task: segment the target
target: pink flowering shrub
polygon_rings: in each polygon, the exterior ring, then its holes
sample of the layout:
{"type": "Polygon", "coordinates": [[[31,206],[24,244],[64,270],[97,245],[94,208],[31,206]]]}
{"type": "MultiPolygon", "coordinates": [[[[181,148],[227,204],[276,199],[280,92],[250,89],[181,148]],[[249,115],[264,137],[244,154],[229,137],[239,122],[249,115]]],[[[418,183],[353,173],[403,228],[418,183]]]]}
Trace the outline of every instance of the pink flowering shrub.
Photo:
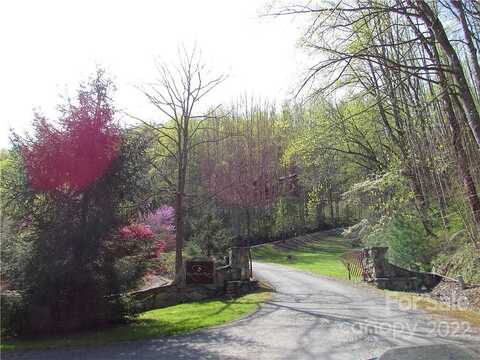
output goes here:
{"type": "Polygon", "coordinates": [[[120,236],[125,239],[150,239],[156,236],[155,235],[155,234],[148,225],[135,223],[122,227],[119,231],[120,236]]]}
{"type": "Polygon", "coordinates": [[[175,237],[175,228],[174,223],[175,215],[175,211],[173,207],[166,205],[164,205],[158,209],[147,216],[143,219],[144,223],[148,225],[150,228],[164,244],[163,252],[170,251],[174,249],[176,244],[175,237]]]}
{"type": "Polygon", "coordinates": [[[134,240],[145,241],[149,245],[151,249],[150,256],[158,258],[162,253],[166,252],[167,247],[165,242],[161,239],[157,239],[155,234],[150,227],[151,226],[141,223],[133,223],[123,227],[118,232],[121,239],[128,240],[134,240]]]}

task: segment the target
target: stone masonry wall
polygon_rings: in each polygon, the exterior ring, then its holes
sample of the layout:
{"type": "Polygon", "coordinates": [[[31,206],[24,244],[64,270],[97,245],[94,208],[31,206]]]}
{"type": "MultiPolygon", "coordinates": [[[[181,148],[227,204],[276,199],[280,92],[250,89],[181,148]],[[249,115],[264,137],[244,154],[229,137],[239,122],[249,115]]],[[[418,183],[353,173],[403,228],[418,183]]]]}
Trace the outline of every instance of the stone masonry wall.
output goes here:
{"type": "Polygon", "coordinates": [[[430,290],[438,284],[443,278],[439,275],[430,273],[418,272],[405,269],[389,263],[386,259],[386,253],[389,248],[383,247],[372,247],[363,249],[363,263],[366,281],[375,284],[378,288],[403,291],[421,291],[430,290]]]}

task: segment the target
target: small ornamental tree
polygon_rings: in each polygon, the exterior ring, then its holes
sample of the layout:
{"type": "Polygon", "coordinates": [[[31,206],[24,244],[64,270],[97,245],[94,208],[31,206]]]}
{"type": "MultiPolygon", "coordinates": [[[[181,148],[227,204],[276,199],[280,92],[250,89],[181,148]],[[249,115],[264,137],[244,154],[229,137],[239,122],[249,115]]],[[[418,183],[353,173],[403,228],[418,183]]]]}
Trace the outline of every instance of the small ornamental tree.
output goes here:
{"type": "Polygon", "coordinates": [[[31,245],[21,277],[7,280],[17,289],[22,289],[27,305],[29,331],[45,331],[68,330],[87,327],[124,316],[126,312],[117,295],[136,286],[145,273],[154,244],[149,229],[134,224],[138,213],[143,211],[150,189],[146,149],[150,145],[142,133],[121,130],[114,119],[115,112],[109,96],[113,86],[101,70],[90,82],[80,88],[76,102],[70,102],[61,109],[61,115],[55,125],[44,117],[37,115],[34,121],[35,132],[33,138],[14,137],[13,149],[16,172],[12,170],[1,179],[4,192],[3,207],[17,234],[17,239],[27,242],[31,245]]]}

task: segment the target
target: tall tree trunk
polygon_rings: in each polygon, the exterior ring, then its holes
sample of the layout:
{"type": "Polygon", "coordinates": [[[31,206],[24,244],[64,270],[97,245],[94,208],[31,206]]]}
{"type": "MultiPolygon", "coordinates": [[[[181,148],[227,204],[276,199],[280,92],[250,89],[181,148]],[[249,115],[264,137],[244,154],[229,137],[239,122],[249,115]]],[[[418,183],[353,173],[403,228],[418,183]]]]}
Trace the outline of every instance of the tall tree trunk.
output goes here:
{"type": "Polygon", "coordinates": [[[456,84],[461,104],[464,109],[470,129],[480,149],[480,115],[478,111],[472,94],[465,76],[462,65],[457,53],[451,43],[440,20],[427,3],[423,0],[416,1],[417,5],[411,0],[409,2],[413,7],[418,9],[419,15],[423,20],[427,26],[432,32],[448,58],[452,74],[456,84]]]}
{"type": "Polygon", "coordinates": [[[331,184],[330,186],[328,195],[329,197],[329,202],[330,212],[331,224],[334,225],[335,225],[334,205],[333,200],[333,192],[331,184]]]}
{"type": "MultiPolygon", "coordinates": [[[[457,109],[457,113],[464,114],[463,110],[454,95],[450,96],[446,84],[446,80],[444,76],[441,76],[441,83],[443,95],[444,108],[447,115],[450,126],[452,130],[452,140],[457,161],[457,165],[460,177],[464,186],[466,199],[471,209],[474,221],[480,234],[480,201],[470,169],[466,152],[462,142],[461,127],[460,123],[457,119],[454,109],[454,105],[457,109]]],[[[475,243],[476,247],[480,249],[480,243],[475,243]]]]}
{"type": "Polygon", "coordinates": [[[469,51],[470,59],[472,64],[473,70],[473,80],[477,90],[477,93],[480,94],[480,65],[478,60],[477,51],[474,44],[472,34],[470,29],[468,23],[465,12],[464,6],[461,1],[456,0],[452,0],[452,4],[458,11],[459,18],[461,23],[466,43],[469,51]]]}
{"type": "Polygon", "coordinates": [[[183,195],[179,190],[176,195],[175,209],[176,213],[176,246],[175,269],[175,281],[178,285],[183,283],[183,253],[184,231],[184,225],[183,202],[183,195]]]}
{"type": "Polygon", "coordinates": [[[245,245],[248,249],[249,257],[249,278],[252,277],[253,268],[252,259],[251,249],[250,245],[251,227],[251,215],[249,207],[245,208],[246,213],[247,227],[247,235],[244,241],[244,247],[245,245]]]}
{"type": "MultiPolygon", "coordinates": [[[[465,190],[466,198],[472,212],[474,221],[480,234],[480,202],[474,181],[469,168],[467,157],[462,141],[460,125],[452,111],[449,111],[448,115],[450,124],[451,125],[454,149],[456,154],[458,168],[465,190]]],[[[476,243],[477,248],[480,250],[480,244],[476,243]]]]}
{"type": "Polygon", "coordinates": [[[249,246],[249,244],[251,233],[251,215],[250,210],[247,206],[245,209],[246,221],[247,229],[247,233],[246,237],[244,241],[244,246],[249,246]]]}
{"type": "Polygon", "coordinates": [[[321,229],[324,228],[325,224],[324,209],[324,205],[322,200],[318,201],[315,208],[316,214],[316,224],[317,228],[321,229]]]}
{"type": "Polygon", "coordinates": [[[335,214],[336,212],[335,221],[335,226],[339,224],[338,223],[340,218],[340,214],[339,201],[337,197],[335,200],[335,214]]]}
{"type": "MultiPolygon", "coordinates": [[[[478,195],[473,177],[471,173],[466,152],[462,142],[461,127],[460,123],[457,119],[454,109],[454,105],[457,109],[457,113],[463,114],[463,110],[454,96],[449,96],[447,88],[442,88],[444,105],[452,132],[452,140],[456,157],[459,174],[464,186],[466,199],[471,209],[474,221],[480,234],[480,199],[478,195]]],[[[445,79],[441,79],[442,87],[445,87],[445,79]]],[[[480,243],[475,244],[480,250],[480,243]]]]}
{"type": "Polygon", "coordinates": [[[433,228],[430,220],[428,216],[428,211],[429,207],[425,196],[422,190],[422,187],[420,183],[418,178],[413,169],[408,168],[404,170],[403,174],[408,180],[410,184],[410,187],[413,192],[415,205],[417,211],[420,217],[420,220],[427,234],[431,236],[436,237],[436,236],[433,232],[433,228]]]}
{"type": "MultiPolygon", "coordinates": [[[[452,131],[452,141],[457,162],[460,177],[464,186],[466,199],[470,207],[476,227],[480,233],[480,199],[478,195],[473,177],[471,173],[466,152],[462,142],[461,125],[457,118],[457,114],[465,121],[466,115],[457,97],[457,94],[451,92],[446,75],[441,67],[441,60],[439,52],[435,44],[430,44],[424,36],[414,27],[415,30],[422,40],[424,48],[436,66],[442,94],[442,102],[443,108],[447,116],[448,122],[452,131]]],[[[475,242],[475,247],[480,248],[480,244],[475,242]]]]}
{"type": "Polygon", "coordinates": [[[175,269],[175,283],[180,286],[184,286],[185,279],[183,259],[183,249],[185,233],[185,189],[187,165],[187,150],[179,146],[180,152],[178,166],[177,190],[175,202],[176,219],[176,246],[175,269]]]}
{"type": "MultiPolygon", "coordinates": [[[[429,207],[427,199],[418,178],[414,167],[415,161],[410,153],[408,149],[405,128],[400,109],[398,95],[396,87],[402,85],[387,66],[380,66],[381,73],[386,82],[386,97],[390,100],[392,109],[392,114],[395,124],[395,131],[392,130],[392,126],[389,124],[383,104],[379,101],[377,105],[380,111],[382,122],[386,125],[393,143],[398,147],[400,159],[404,167],[404,174],[410,183],[410,187],[414,194],[415,198],[415,207],[420,217],[423,226],[425,230],[429,235],[434,236],[431,223],[428,217],[428,211],[429,207]]],[[[376,93],[380,91],[376,79],[373,85],[376,93]]],[[[386,48],[382,48],[382,58],[387,59],[386,48]]],[[[371,72],[374,73],[372,66],[370,65],[371,72]]],[[[380,39],[383,43],[387,41],[380,39]]]]}

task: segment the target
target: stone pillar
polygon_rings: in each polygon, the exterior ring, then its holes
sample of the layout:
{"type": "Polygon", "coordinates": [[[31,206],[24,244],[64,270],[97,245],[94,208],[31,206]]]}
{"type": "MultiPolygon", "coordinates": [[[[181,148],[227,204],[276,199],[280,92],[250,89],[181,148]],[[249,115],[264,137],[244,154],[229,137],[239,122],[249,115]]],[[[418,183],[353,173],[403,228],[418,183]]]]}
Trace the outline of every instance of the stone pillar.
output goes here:
{"type": "Polygon", "coordinates": [[[249,280],[250,274],[250,264],[249,247],[233,247],[230,249],[229,258],[230,264],[232,271],[232,280],[249,280]],[[234,278],[238,276],[240,278],[234,278]]]}
{"type": "Polygon", "coordinates": [[[388,249],[387,247],[374,247],[370,248],[364,248],[362,255],[362,261],[365,273],[365,281],[372,281],[378,278],[383,278],[388,276],[386,269],[387,268],[385,256],[388,249]]]}
{"type": "Polygon", "coordinates": [[[388,247],[372,247],[370,250],[370,255],[372,260],[374,273],[373,274],[374,278],[380,278],[387,277],[386,270],[386,258],[385,260],[387,249],[388,251],[388,247]]]}

